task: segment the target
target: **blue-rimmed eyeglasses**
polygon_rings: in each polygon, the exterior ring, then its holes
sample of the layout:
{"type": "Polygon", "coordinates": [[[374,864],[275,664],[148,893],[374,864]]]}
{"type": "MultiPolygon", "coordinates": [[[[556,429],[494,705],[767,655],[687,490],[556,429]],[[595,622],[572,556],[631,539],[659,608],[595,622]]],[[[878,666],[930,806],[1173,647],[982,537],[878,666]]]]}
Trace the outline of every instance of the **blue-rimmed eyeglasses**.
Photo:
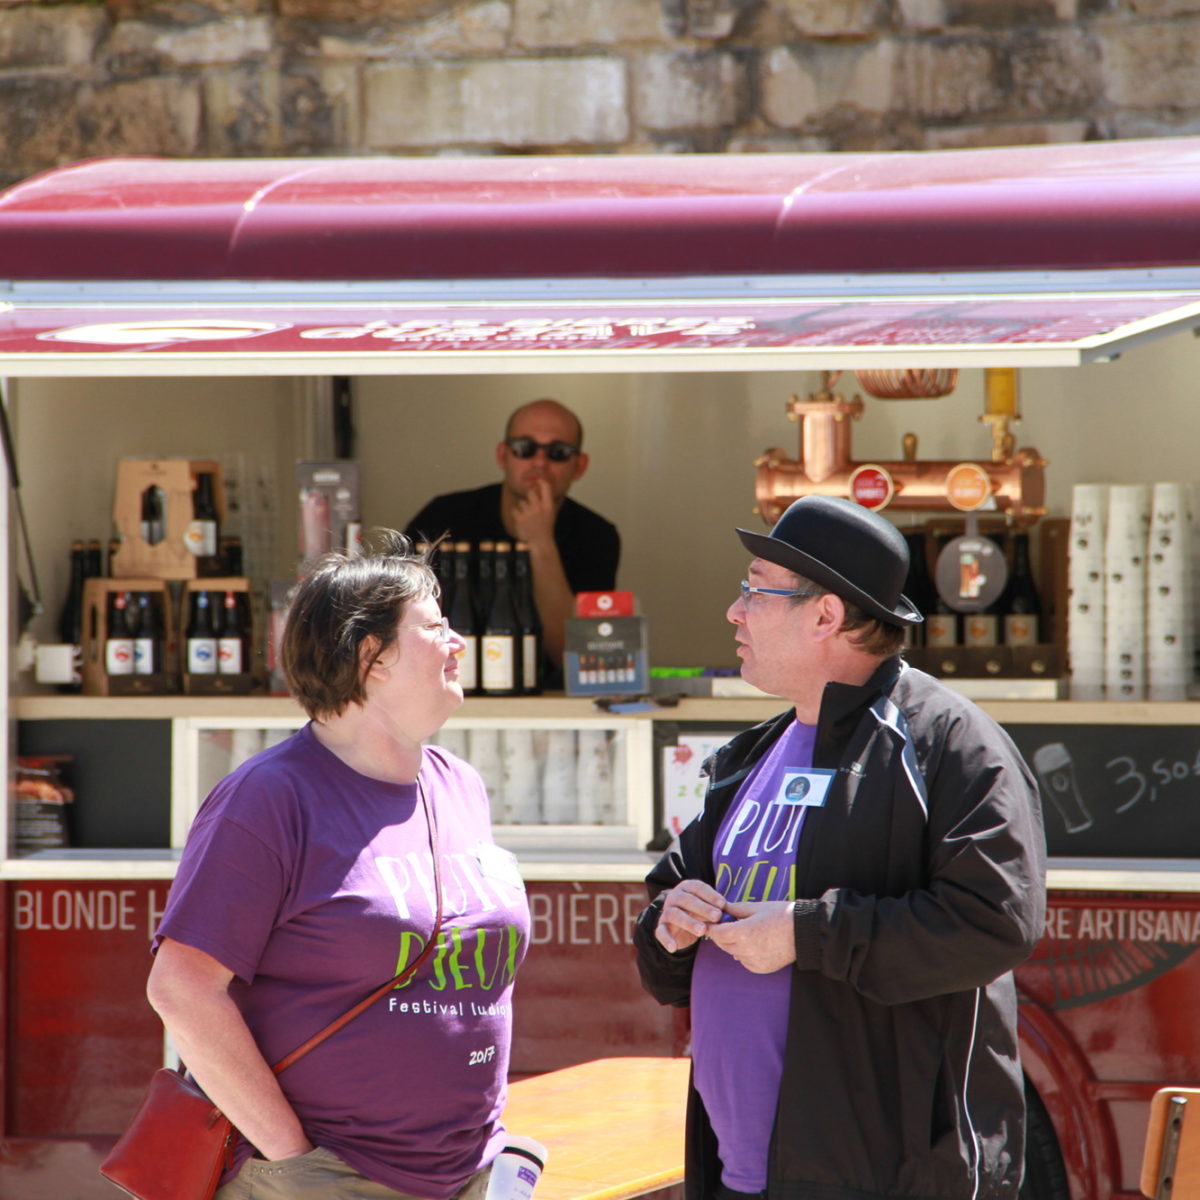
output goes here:
{"type": "Polygon", "coordinates": [[[557,463],[567,462],[579,452],[579,446],[558,439],[548,443],[540,443],[529,437],[506,438],[505,444],[516,459],[525,460],[533,458],[539,451],[543,452],[550,461],[557,463]]]}
{"type": "Polygon", "coordinates": [[[439,619],[423,623],[400,625],[396,628],[401,630],[408,629],[415,629],[431,631],[436,631],[443,642],[448,642],[452,637],[448,617],[443,617],[439,619]]]}
{"type": "Polygon", "coordinates": [[[751,596],[757,594],[761,595],[778,596],[800,599],[812,598],[820,593],[815,590],[792,590],[752,586],[747,580],[740,581],[741,597],[744,603],[748,604],[751,596]]]}

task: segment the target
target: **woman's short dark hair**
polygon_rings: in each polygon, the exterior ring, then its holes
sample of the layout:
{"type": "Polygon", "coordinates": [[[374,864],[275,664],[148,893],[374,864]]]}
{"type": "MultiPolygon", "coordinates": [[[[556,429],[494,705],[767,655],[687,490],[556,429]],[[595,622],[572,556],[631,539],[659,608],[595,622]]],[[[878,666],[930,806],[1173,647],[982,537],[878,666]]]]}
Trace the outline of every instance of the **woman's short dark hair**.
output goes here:
{"type": "Polygon", "coordinates": [[[316,560],[292,592],[280,648],[281,664],[288,686],[311,719],[337,717],[350,705],[364,701],[366,669],[394,644],[402,614],[409,603],[440,595],[437,578],[424,555],[416,555],[409,540],[394,530],[379,530],[371,537],[378,550],[360,555],[330,554],[316,560]],[[373,641],[370,659],[363,659],[363,647],[373,641]]]}
{"type": "MultiPolygon", "coordinates": [[[[868,654],[882,658],[892,657],[903,649],[906,634],[904,628],[883,621],[869,614],[856,604],[842,597],[844,608],[844,616],[840,632],[852,635],[851,640],[857,648],[868,654]]],[[[804,592],[810,599],[825,594],[831,590],[801,576],[794,575],[796,589],[804,592]]],[[[793,598],[789,603],[795,605],[804,601],[793,598]]]]}

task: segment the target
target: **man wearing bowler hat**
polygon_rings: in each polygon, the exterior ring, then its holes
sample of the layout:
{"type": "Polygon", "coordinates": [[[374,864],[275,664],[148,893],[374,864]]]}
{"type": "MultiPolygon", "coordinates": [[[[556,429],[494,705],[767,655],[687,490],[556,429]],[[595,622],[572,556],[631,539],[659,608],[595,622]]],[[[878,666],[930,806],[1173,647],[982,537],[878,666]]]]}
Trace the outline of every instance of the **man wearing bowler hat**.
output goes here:
{"type": "Polygon", "coordinates": [[[745,680],[791,703],[786,713],[734,737],[705,764],[709,782],[703,810],[647,877],[651,902],[638,919],[635,938],[643,984],[662,1003],[691,1007],[693,1074],[688,1109],[686,1200],[1016,1200],[1023,1170],[1024,1105],[1012,968],[1028,956],[1043,930],[1044,843],[1037,785],[1007,735],[974,705],[900,658],[905,628],[922,619],[902,593],[908,565],[906,540],[887,520],[846,500],[810,495],[793,503],[768,535],[737,530],[753,561],[729,612],[745,680]]]}

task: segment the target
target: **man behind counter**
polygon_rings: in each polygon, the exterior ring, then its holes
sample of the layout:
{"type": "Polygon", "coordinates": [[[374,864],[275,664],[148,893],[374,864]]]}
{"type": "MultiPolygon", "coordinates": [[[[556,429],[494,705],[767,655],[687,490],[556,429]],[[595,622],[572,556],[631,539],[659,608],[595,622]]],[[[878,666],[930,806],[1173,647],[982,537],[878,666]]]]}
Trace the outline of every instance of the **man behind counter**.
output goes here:
{"type": "Polygon", "coordinates": [[[554,399],[537,399],[512,412],[502,441],[496,446],[496,460],[504,475],[500,483],[434,497],[410,522],[405,533],[415,541],[433,541],[448,532],[451,539],[471,542],[521,540],[529,544],[534,598],[541,619],[546,656],[560,667],[565,644],[565,620],[574,614],[574,595],[578,592],[614,589],[620,548],[618,531],[610,522],[566,496],[571,484],[584,475],[590,459],[582,450],[583,429],[576,415],[554,399]]]}

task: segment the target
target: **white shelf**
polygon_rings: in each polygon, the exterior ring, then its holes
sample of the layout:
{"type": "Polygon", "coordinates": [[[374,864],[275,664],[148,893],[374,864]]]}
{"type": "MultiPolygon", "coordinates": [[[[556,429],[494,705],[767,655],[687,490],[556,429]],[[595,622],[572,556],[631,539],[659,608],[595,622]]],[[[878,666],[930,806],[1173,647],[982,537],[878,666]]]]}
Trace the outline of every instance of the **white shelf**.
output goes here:
{"type": "MultiPolygon", "coordinates": [[[[614,807],[608,811],[609,824],[496,824],[496,839],[517,854],[527,878],[541,880],[607,879],[640,881],[656,856],[643,850],[657,832],[654,826],[654,723],[755,723],[780,713],[786,702],[774,697],[737,698],[689,697],[647,712],[611,713],[587,699],[550,695],[506,700],[469,698],[445,727],[468,736],[476,730],[609,731],[616,735],[612,759],[614,807]]],[[[303,711],[287,697],[203,697],[112,698],[50,695],[15,698],[12,713],[19,720],[165,720],[171,722],[172,750],[170,849],[43,851],[31,856],[0,861],[0,879],[171,879],[191,821],[209,787],[240,761],[237,753],[254,751],[254,733],[295,729],[305,722],[303,711]],[[229,739],[210,737],[212,731],[229,731],[229,739]]],[[[981,707],[1004,724],[1200,725],[1200,705],[1195,702],[1117,703],[1008,698],[979,700],[981,707]]],[[[1059,860],[1051,864],[1050,881],[1053,888],[1126,889],[1200,891],[1200,863],[1059,860]]]]}

